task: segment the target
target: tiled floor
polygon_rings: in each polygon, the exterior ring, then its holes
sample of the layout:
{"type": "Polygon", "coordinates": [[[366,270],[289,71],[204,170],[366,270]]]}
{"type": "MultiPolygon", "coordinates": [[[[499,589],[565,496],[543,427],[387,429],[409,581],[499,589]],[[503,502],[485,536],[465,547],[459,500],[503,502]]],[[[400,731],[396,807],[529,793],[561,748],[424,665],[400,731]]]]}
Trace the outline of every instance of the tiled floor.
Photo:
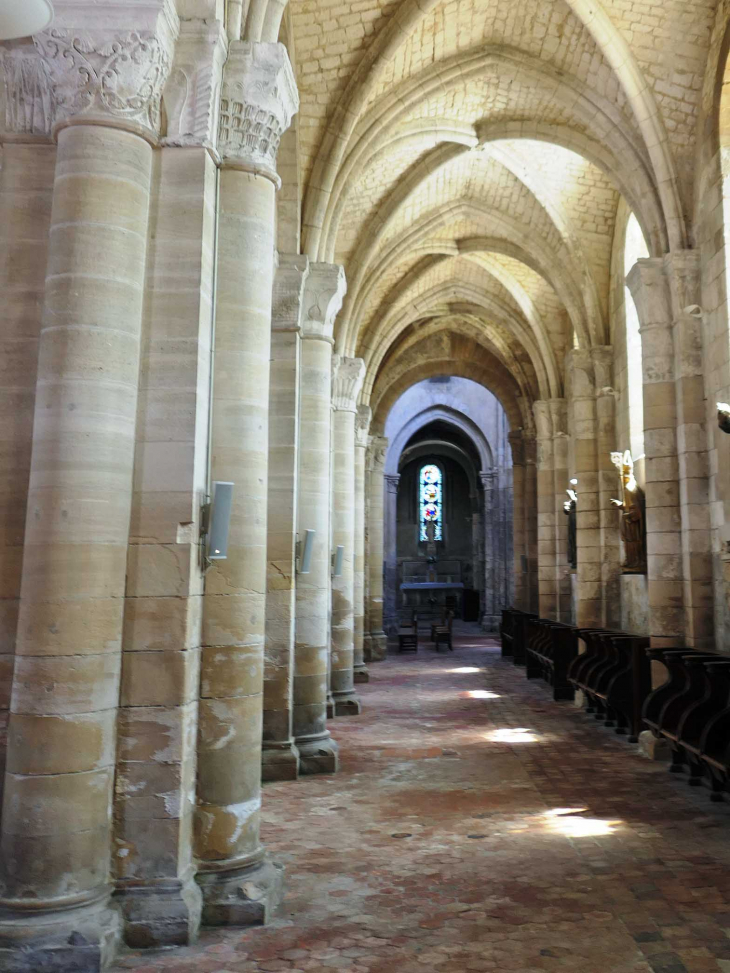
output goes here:
{"type": "Polygon", "coordinates": [[[417,656],[395,656],[371,667],[372,682],[362,688],[364,715],[334,720],[331,730],[341,746],[342,768],[338,775],[265,786],[265,840],[274,858],[286,865],[288,893],[277,920],[270,927],[244,931],[206,931],[196,948],[125,956],[119,966],[140,973],[268,973],[306,971],[328,973],[463,973],[469,971],[612,973],[703,973],[730,969],[730,805],[711,805],[706,791],[694,791],[567,703],[554,704],[541,682],[527,683],[523,672],[501,658],[496,643],[468,635],[460,638],[453,654],[437,656],[424,644],[417,656]]]}

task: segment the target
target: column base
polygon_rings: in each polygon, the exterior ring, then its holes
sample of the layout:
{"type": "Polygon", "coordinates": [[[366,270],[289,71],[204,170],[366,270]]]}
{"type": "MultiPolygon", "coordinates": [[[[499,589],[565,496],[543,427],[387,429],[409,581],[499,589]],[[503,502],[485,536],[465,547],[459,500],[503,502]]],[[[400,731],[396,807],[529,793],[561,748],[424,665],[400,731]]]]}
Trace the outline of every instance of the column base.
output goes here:
{"type": "Polygon", "coordinates": [[[380,632],[371,633],[364,636],[364,653],[366,662],[372,662],[383,661],[387,656],[387,637],[382,629],[380,632]]]}
{"type": "Polygon", "coordinates": [[[481,623],[481,628],[486,633],[495,635],[499,633],[501,621],[501,618],[495,615],[485,614],[482,616],[481,623]]]}
{"type": "Polygon", "coordinates": [[[56,910],[51,908],[43,910],[39,903],[31,910],[3,909],[0,913],[0,971],[6,973],[100,973],[114,961],[122,940],[122,915],[106,898],[95,905],[56,910]]]}
{"type": "Polygon", "coordinates": [[[272,782],[276,781],[297,780],[299,772],[299,751],[292,741],[280,743],[272,743],[264,742],[262,752],[262,781],[272,782]]]}
{"type": "Polygon", "coordinates": [[[353,672],[353,676],[355,684],[368,683],[370,680],[370,675],[365,663],[355,666],[353,672]]]}
{"type": "Polygon", "coordinates": [[[356,716],[361,714],[362,710],[362,704],[354,689],[351,690],[333,694],[334,702],[334,716],[356,716]]]}
{"type": "Polygon", "coordinates": [[[221,870],[200,871],[195,878],[202,891],[203,902],[202,919],[204,924],[214,926],[236,926],[241,927],[265,924],[270,921],[283,895],[283,867],[262,856],[255,863],[238,867],[227,868],[225,863],[221,863],[221,870]]]}
{"type": "Polygon", "coordinates": [[[671,747],[669,743],[666,739],[657,737],[649,730],[644,730],[639,735],[639,750],[642,755],[653,761],[667,761],[671,759],[671,747]]]}
{"type": "Polygon", "coordinates": [[[335,714],[335,709],[334,698],[330,690],[327,694],[326,705],[326,717],[328,720],[334,718],[335,714]]]}
{"type": "Polygon", "coordinates": [[[336,773],[339,767],[338,745],[327,732],[312,738],[305,738],[297,739],[296,743],[299,751],[299,774],[329,774],[336,773]]]}
{"type": "Polygon", "coordinates": [[[124,919],[124,938],[127,945],[133,948],[154,948],[189,945],[197,940],[201,922],[202,898],[200,889],[192,876],[186,881],[169,885],[121,888],[114,898],[120,905],[124,919]]]}

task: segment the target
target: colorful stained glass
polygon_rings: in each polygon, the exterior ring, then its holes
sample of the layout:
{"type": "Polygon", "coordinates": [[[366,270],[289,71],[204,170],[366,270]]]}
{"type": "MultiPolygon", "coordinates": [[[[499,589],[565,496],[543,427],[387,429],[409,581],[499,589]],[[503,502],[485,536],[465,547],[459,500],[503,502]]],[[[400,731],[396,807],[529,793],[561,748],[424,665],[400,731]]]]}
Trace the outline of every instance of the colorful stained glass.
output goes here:
{"type": "Polygon", "coordinates": [[[421,542],[428,541],[427,524],[434,524],[434,539],[438,541],[443,539],[442,507],[443,501],[442,471],[438,466],[430,464],[421,468],[419,480],[419,495],[420,527],[419,536],[421,542]]]}

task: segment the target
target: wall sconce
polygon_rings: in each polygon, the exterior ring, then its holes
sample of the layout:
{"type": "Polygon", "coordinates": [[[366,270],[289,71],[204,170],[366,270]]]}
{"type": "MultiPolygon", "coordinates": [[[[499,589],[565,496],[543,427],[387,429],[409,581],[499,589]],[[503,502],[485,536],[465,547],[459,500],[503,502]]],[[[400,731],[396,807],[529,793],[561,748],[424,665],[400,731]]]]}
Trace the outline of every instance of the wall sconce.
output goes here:
{"type": "Polygon", "coordinates": [[[201,538],[203,569],[207,569],[213,561],[227,559],[227,552],[229,537],[234,483],[230,481],[214,481],[212,499],[206,499],[201,511],[201,538]]]}
{"type": "Polygon", "coordinates": [[[341,577],[342,575],[344,554],[344,545],[338,545],[332,557],[333,569],[333,577],[341,577]]]}
{"type": "Polygon", "coordinates": [[[313,547],[316,530],[310,529],[306,529],[303,542],[298,540],[296,546],[296,556],[298,563],[298,574],[309,574],[311,569],[311,564],[313,553],[313,547]]]}

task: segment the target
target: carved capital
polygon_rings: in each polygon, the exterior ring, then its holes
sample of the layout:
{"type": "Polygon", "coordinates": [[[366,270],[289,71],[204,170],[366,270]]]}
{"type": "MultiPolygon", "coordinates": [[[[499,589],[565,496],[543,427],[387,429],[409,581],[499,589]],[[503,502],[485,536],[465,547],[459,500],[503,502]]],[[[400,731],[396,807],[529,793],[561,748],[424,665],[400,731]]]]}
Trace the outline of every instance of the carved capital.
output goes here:
{"type": "Polygon", "coordinates": [[[15,44],[0,54],[0,60],[4,83],[4,110],[3,133],[10,136],[27,136],[50,138],[53,124],[54,104],[50,78],[45,63],[31,42],[15,44]]]}
{"type": "Polygon", "coordinates": [[[535,421],[537,441],[539,442],[552,439],[553,430],[551,414],[549,402],[544,400],[540,400],[533,403],[533,410],[535,421]]]}
{"type": "Polygon", "coordinates": [[[146,137],[156,137],[159,132],[161,95],[171,68],[174,44],[179,28],[179,22],[171,0],[130,0],[113,6],[93,4],[85,0],[57,0],[54,26],[34,36],[35,46],[45,63],[50,80],[54,105],[54,125],[72,124],[79,121],[126,128],[146,137]]]}
{"type": "Polygon", "coordinates": [[[376,436],[370,438],[368,450],[368,457],[367,466],[368,470],[375,474],[383,474],[389,441],[386,437],[376,436]]]}
{"type": "Polygon", "coordinates": [[[594,378],[596,390],[600,390],[611,387],[613,383],[613,364],[614,354],[613,347],[608,345],[593,346],[591,351],[594,369],[594,378]]]}
{"type": "Polygon", "coordinates": [[[550,412],[552,427],[554,437],[567,435],[568,406],[567,399],[563,398],[555,398],[548,400],[548,404],[550,412]]]}
{"type": "Polygon", "coordinates": [[[671,299],[662,258],[640,258],[626,276],[626,283],[630,290],[636,306],[642,333],[651,328],[667,328],[671,323],[671,299]]]}
{"type": "Polygon", "coordinates": [[[525,461],[524,450],[524,442],[522,430],[511,431],[507,436],[511,449],[513,466],[523,466],[525,461]]]}
{"type": "Polygon", "coordinates": [[[400,482],[400,474],[386,474],[384,478],[387,492],[392,495],[397,495],[399,480],[400,482]]]}
{"type": "Polygon", "coordinates": [[[347,287],[343,266],[322,262],[310,263],[310,272],[305,285],[302,321],[302,337],[332,341],[335,319],[341,308],[347,287]]]}
{"type": "Polygon", "coordinates": [[[361,391],[365,375],[365,362],[359,358],[349,358],[335,354],[333,358],[332,387],[332,405],[335,410],[357,412],[357,399],[361,391]]]}
{"type": "Polygon", "coordinates": [[[305,284],[309,273],[310,262],[305,255],[280,255],[274,279],[272,310],[272,331],[300,331],[305,284]]]}
{"type": "Polygon", "coordinates": [[[279,185],[280,181],[276,171],[276,158],[281,136],[288,127],[299,106],[298,92],[291,64],[285,46],[279,43],[255,43],[239,41],[230,45],[228,59],[224,68],[220,104],[218,148],[222,161],[229,165],[265,175],[279,185]]]}
{"type": "Polygon", "coordinates": [[[372,416],[372,411],[369,406],[360,405],[357,410],[355,425],[356,446],[364,448],[368,447],[368,437],[372,416]]]}
{"type": "Polygon", "coordinates": [[[164,89],[163,96],[167,122],[163,145],[215,147],[218,125],[218,115],[223,66],[227,48],[226,34],[220,21],[186,20],[181,23],[171,71],[164,89]]]}

